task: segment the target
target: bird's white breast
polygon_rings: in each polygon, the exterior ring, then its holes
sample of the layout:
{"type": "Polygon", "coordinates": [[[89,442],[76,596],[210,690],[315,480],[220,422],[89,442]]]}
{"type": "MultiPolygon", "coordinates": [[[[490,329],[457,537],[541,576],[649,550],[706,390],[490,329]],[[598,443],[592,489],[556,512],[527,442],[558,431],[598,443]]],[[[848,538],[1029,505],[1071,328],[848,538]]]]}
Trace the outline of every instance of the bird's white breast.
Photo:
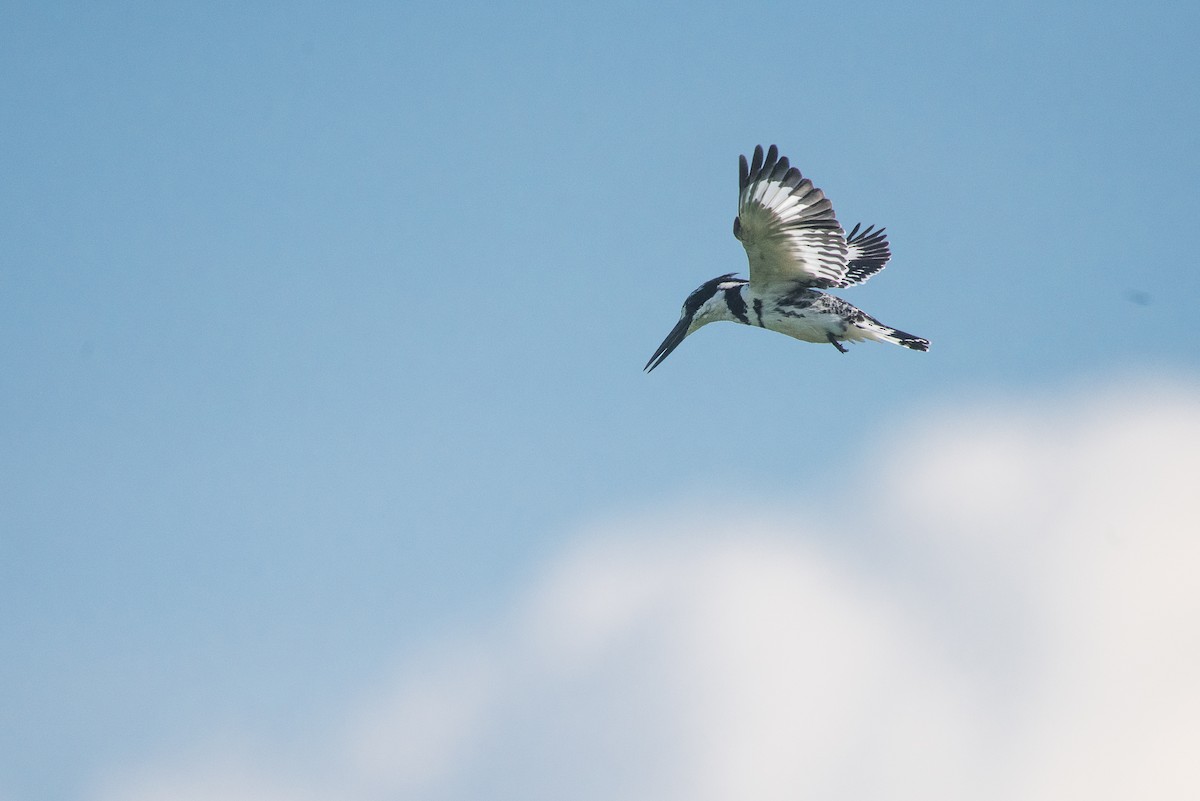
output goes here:
{"type": "Polygon", "coordinates": [[[786,296],[769,293],[761,296],[751,290],[747,295],[748,304],[752,310],[750,316],[751,324],[758,325],[758,314],[754,310],[756,299],[762,303],[762,327],[805,341],[817,343],[827,343],[829,334],[840,336],[845,332],[846,326],[842,317],[822,301],[825,296],[819,295],[810,303],[806,305],[789,302],[786,296]]]}

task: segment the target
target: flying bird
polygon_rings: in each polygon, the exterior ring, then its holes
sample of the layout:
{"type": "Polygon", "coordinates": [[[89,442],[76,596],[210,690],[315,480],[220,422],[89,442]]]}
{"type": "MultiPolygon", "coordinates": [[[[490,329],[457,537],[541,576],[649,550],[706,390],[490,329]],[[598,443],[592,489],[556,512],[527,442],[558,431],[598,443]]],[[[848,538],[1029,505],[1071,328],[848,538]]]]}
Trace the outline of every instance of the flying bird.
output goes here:
{"type": "Polygon", "coordinates": [[[827,288],[840,288],[860,284],[884,268],[892,254],[883,228],[854,226],[848,235],[837,220],[829,199],[771,146],[766,152],[758,145],[750,162],[740,155],[738,212],[732,230],[745,248],[749,263],[749,281],[728,273],[705,282],[686,298],[679,321],[643,368],[651,372],[688,336],[711,322],[728,321],[770,329],[804,341],[830,344],[845,354],[843,343],[870,340],[891,343],[926,352],[930,341],[889,327],[843,300],[819,290],[827,288]]]}

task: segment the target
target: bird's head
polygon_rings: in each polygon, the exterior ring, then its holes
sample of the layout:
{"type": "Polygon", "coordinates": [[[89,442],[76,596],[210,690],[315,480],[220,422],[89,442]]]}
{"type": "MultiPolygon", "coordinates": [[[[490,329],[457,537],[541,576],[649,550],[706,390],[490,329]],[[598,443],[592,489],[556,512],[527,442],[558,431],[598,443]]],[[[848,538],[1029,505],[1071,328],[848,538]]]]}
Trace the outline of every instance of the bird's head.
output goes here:
{"type": "Polygon", "coordinates": [[[656,368],[689,335],[710,322],[734,319],[725,300],[724,292],[749,283],[743,279],[734,279],[734,272],[707,281],[691,293],[684,302],[679,320],[650,359],[644,369],[648,372],[656,368]]]}

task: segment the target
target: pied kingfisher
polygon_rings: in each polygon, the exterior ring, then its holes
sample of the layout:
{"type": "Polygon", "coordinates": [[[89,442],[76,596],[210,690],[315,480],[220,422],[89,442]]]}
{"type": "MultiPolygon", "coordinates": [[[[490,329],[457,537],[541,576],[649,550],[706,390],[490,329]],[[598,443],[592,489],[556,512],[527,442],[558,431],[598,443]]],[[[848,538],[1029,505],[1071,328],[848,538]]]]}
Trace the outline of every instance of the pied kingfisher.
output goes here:
{"type": "Polygon", "coordinates": [[[883,269],[892,255],[883,228],[861,230],[859,223],[846,235],[825,195],[771,145],[765,155],[761,146],[756,147],[751,161],[740,155],[739,204],[732,230],[748,252],[749,281],[729,273],[705,282],[686,298],[679,321],[646,364],[646,372],[655,369],[686,337],[710,322],[730,321],[767,328],[808,342],[829,343],[845,354],[844,341],[873,340],[901,345],[917,351],[928,351],[929,341],[884,325],[847,302],[817,289],[858,285],[883,269]]]}

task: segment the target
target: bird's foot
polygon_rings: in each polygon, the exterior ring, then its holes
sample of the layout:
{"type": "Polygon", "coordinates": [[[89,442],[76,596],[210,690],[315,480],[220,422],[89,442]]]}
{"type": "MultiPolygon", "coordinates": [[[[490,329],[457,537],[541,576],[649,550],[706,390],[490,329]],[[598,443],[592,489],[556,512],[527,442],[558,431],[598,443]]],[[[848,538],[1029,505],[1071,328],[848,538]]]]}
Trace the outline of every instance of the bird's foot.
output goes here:
{"type": "Polygon", "coordinates": [[[847,349],[835,338],[833,334],[829,333],[827,336],[828,340],[837,350],[843,354],[847,352],[847,349]]]}

